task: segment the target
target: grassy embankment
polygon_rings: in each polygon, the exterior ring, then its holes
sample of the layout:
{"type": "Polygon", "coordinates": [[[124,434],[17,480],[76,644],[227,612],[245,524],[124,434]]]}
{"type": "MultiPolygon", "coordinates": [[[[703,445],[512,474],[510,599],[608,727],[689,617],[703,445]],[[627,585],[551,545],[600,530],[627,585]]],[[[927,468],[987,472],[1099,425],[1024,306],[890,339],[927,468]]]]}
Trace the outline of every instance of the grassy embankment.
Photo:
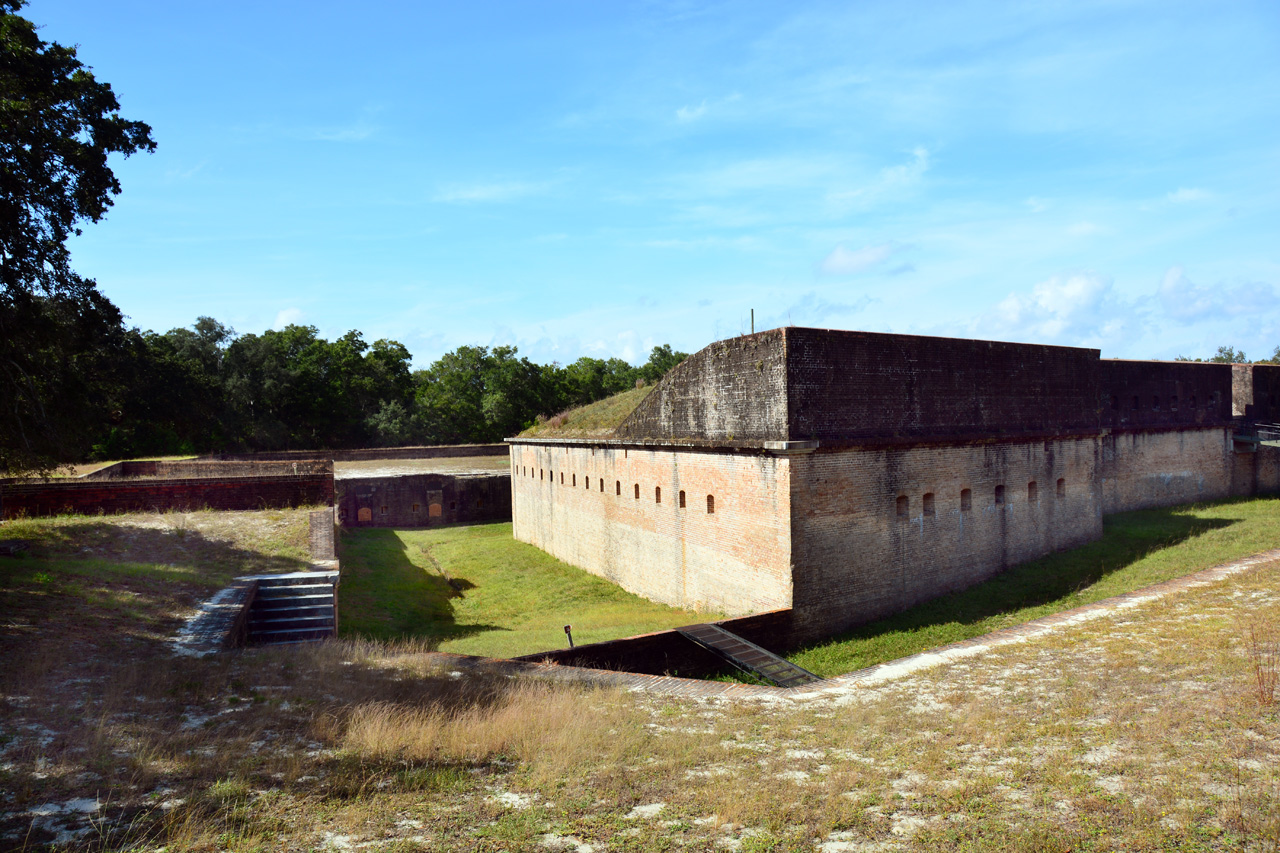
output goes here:
{"type": "Polygon", "coordinates": [[[498,657],[508,657],[566,647],[563,625],[572,624],[574,642],[580,644],[628,636],[718,618],[718,614],[697,614],[648,601],[512,538],[510,522],[414,530],[366,529],[344,532],[342,539],[342,583],[339,589],[341,635],[386,640],[412,637],[442,651],[498,657]]]}
{"type": "Polygon", "coordinates": [[[587,437],[607,437],[645,399],[655,386],[646,386],[625,391],[584,406],[568,410],[533,426],[521,433],[521,437],[562,438],[587,437]]]}
{"type": "Polygon", "coordinates": [[[1280,546],[1280,499],[1226,501],[1118,514],[1105,517],[1103,538],[1085,546],[1021,564],[980,585],[929,601],[898,615],[878,621],[787,656],[795,663],[823,676],[842,674],[1018,624],[1280,546]]]}

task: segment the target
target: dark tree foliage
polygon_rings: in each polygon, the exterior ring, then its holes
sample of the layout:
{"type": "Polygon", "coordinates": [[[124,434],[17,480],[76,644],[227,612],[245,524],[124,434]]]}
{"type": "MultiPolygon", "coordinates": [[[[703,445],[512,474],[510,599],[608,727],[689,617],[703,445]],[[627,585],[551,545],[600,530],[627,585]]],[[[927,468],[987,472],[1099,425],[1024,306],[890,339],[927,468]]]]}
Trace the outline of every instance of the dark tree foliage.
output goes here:
{"type": "Polygon", "coordinates": [[[127,351],[140,345],[123,330],[119,311],[88,281],[71,271],[66,241],[83,222],[100,220],[121,188],[108,164],[108,156],[155,149],[147,124],[120,118],[118,102],[109,84],[99,82],[77,58],[75,49],[40,40],[33,23],[15,14],[24,4],[23,0],[0,0],[0,467],[8,470],[47,469],[53,462],[83,454],[90,434],[116,416],[121,378],[116,356],[130,363],[127,351]]]}

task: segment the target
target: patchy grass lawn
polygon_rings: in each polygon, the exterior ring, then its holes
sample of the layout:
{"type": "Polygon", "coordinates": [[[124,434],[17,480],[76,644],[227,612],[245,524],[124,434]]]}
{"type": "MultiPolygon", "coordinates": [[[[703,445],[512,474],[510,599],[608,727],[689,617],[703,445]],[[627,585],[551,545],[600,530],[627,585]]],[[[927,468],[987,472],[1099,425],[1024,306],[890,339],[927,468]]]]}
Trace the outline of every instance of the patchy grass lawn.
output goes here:
{"type": "Polygon", "coordinates": [[[445,473],[453,475],[473,473],[510,472],[510,454],[490,456],[443,457],[424,459],[374,459],[354,461],[334,461],[336,479],[427,473],[445,473]]]}
{"type": "Polygon", "coordinates": [[[572,624],[574,643],[581,644],[619,638],[719,618],[719,614],[699,614],[654,603],[514,539],[510,522],[479,525],[397,530],[364,528],[342,532],[342,581],[339,588],[340,628],[343,636],[381,639],[414,638],[442,651],[504,658],[566,647],[563,625],[572,624]]]}
{"type": "MultiPolygon", "coordinates": [[[[181,851],[598,851],[951,851],[1274,850],[1280,847],[1280,720],[1274,695],[1259,691],[1259,672],[1274,666],[1280,611],[1280,566],[1273,562],[1207,586],[910,676],[804,703],[674,699],[482,674],[453,675],[446,661],[414,648],[366,641],[254,650],[199,659],[174,656],[158,631],[117,639],[83,634],[50,607],[33,607],[26,617],[43,643],[34,653],[9,646],[0,660],[0,850],[181,851]]],[[[100,544],[79,546],[68,531],[62,551],[107,563],[128,561],[100,544]]],[[[85,600],[83,614],[109,626],[106,602],[85,600]]],[[[0,641],[12,640],[15,628],[1,610],[0,641]]],[[[159,565],[133,550],[136,562],[159,565]]]]}
{"type": "Polygon", "coordinates": [[[1016,566],[984,583],[922,604],[901,614],[878,621],[789,655],[791,661],[824,677],[846,673],[1003,628],[1130,591],[1280,546],[1280,499],[1245,499],[1110,515],[1104,519],[1104,536],[1097,542],[1016,566]]]}

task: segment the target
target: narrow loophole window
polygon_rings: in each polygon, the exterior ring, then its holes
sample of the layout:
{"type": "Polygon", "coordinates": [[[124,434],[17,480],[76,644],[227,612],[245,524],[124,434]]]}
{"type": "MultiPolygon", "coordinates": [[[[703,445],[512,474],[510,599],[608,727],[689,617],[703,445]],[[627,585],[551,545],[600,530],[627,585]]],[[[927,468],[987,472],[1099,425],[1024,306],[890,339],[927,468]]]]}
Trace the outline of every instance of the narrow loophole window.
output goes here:
{"type": "Polygon", "coordinates": [[[545,476],[545,470],[543,469],[539,469],[539,479],[541,480],[545,479],[544,474],[545,476]]]}
{"type": "Polygon", "coordinates": [[[1034,503],[1038,501],[1038,487],[1037,482],[1033,481],[1028,483],[1027,489],[1028,495],[1028,503],[1034,503]]]}
{"type": "Polygon", "coordinates": [[[896,498],[896,513],[899,518],[906,518],[909,514],[909,501],[908,497],[904,495],[901,495],[896,498]]]}
{"type": "Polygon", "coordinates": [[[679,508],[686,508],[686,496],[685,491],[681,490],[678,493],[678,504],[679,508]]]}
{"type": "MultiPolygon", "coordinates": [[[[560,477],[560,484],[564,485],[564,481],[563,472],[561,472],[560,477]]],[[[575,477],[576,479],[576,474],[575,477]]]]}
{"type": "Polygon", "coordinates": [[[966,511],[971,510],[972,504],[972,494],[971,489],[966,489],[961,490],[961,510],[966,511]]]}
{"type": "Polygon", "coordinates": [[[605,482],[602,477],[599,480],[599,491],[604,494],[605,488],[605,482]]]}
{"type": "Polygon", "coordinates": [[[640,497],[640,487],[638,483],[634,485],[634,499],[638,500],[640,497]]]}
{"type": "Polygon", "coordinates": [[[1056,493],[1058,498],[1065,497],[1066,493],[1066,486],[1065,479],[1059,478],[1056,483],[1056,493]]]}
{"type": "Polygon", "coordinates": [[[924,516],[929,517],[935,516],[935,495],[932,493],[924,493],[922,500],[923,512],[924,516]]]}
{"type": "Polygon", "coordinates": [[[416,514],[420,512],[420,504],[414,503],[412,506],[412,512],[416,514]]]}
{"type": "Polygon", "coordinates": [[[715,511],[715,501],[714,496],[709,494],[706,499],[707,513],[712,515],[715,511]]]}
{"type": "Polygon", "coordinates": [[[384,505],[380,507],[380,514],[385,515],[387,514],[387,507],[384,505]]]}
{"type": "Polygon", "coordinates": [[[572,480],[571,485],[576,488],[576,474],[575,472],[572,476],[572,480]]]}
{"type": "Polygon", "coordinates": [[[1005,504],[1005,488],[1002,484],[995,487],[995,504],[1000,505],[1005,504]]]}
{"type": "Polygon", "coordinates": [[[654,491],[655,495],[655,503],[661,503],[661,491],[660,487],[655,487],[654,491]]]}
{"type": "Polygon", "coordinates": [[[620,481],[615,481],[616,495],[620,496],[621,492],[620,481]]]}

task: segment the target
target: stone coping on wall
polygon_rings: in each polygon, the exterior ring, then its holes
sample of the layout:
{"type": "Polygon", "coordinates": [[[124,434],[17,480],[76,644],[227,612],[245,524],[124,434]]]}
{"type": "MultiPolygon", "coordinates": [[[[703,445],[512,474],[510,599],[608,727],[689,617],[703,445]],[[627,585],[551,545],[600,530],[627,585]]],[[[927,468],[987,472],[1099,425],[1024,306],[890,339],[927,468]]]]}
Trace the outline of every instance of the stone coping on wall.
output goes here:
{"type": "Polygon", "coordinates": [[[972,447],[998,444],[1095,438],[1111,434],[1180,432],[1232,428],[1230,422],[1207,424],[1189,424],[1126,428],[1101,427],[1084,431],[1057,432],[1009,433],[981,437],[929,436],[891,436],[842,440],[794,440],[788,441],[684,439],[628,439],[593,437],[513,437],[505,440],[510,445],[576,446],[624,449],[684,450],[698,452],[770,453],[783,456],[812,452],[819,449],[826,451],[938,446],[957,447],[972,447]]]}
{"type": "Polygon", "coordinates": [[[631,691],[686,698],[799,702],[840,699],[865,688],[940,665],[947,664],[1003,646],[1026,641],[1188,590],[1216,583],[1260,565],[1280,559],[1280,549],[1274,549],[1130,592],[1033,620],[1029,622],[817,682],[796,689],[602,670],[544,663],[494,659],[438,652],[425,655],[443,669],[458,672],[484,672],[513,676],[549,678],[556,681],[623,688],[631,691]]]}

